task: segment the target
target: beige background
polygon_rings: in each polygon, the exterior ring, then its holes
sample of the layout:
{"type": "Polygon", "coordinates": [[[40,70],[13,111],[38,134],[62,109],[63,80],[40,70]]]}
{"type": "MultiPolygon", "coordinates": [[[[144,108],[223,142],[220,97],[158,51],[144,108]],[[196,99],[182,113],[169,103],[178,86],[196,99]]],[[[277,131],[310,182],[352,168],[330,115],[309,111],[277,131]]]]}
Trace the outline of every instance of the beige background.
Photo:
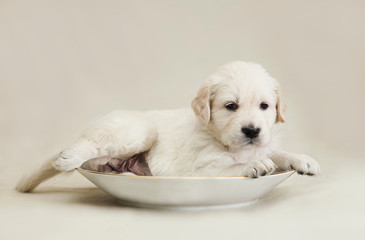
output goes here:
{"type": "Polygon", "coordinates": [[[271,238],[322,239],[362,238],[364,227],[364,155],[365,85],[365,5],[362,1],[76,1],[4,1],[0,2],[0,134],[0,223],[5,239],[76,239],[79,234],[88,239],[136,239],[157,238],[161,239],[224,238],[231,237],[265,239],[271,238]],[[21,175],[62,149],[85,124],[115,109],[133,109],[140,110],[188,107],[200,83],[219,66],[233,60],[257,61],[281,82],[288,104],[288,121],[283,132],[282,145],[287,150],[311,154],[322,165],[322,176],[315,178],[293,176],[254,206],[242,209],[207,212],[163,212],[118,206],[113,200],[76,173],[70,176],[58,177],[44,184],[33,194],[19,194],[12,189],[21,175]]]}

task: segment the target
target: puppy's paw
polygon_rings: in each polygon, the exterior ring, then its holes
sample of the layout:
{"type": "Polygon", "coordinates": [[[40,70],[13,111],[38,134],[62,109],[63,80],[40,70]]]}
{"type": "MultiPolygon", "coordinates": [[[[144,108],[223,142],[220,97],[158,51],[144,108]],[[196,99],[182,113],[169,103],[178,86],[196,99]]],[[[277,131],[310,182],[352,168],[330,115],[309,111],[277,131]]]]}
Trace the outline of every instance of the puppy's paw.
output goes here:
{"type": "Polygon", "coordinates": [[[318,175],[320,172],[320,168],[318,162],[309,156],[304,154],[300,154],[294,159],[289,162],[289,169],[293,169],[297,171],[298,174],[303,175],[310,175],[308,176],[318,175]]]}
{"type": "Polygon", "coordinates": [[[277,167],[273,161],[269,159],[261,159],[259,160],[255,160],[248,162],[245,166],[243,170],[243,176],[251,177],[252,178],[256,178],[260,176],[263,176],[268,175],[275,171],[276,167],[277,167]]]}
{"type": "Polygon", "coordinates": [[[68,152],[61,152],[59,156],[56,160],[56,161],[52,163],[53,167],[58,170],[63,171],[70,171],[81,166],[84,161],[76,156],[70,155],[66,153],[68,152]]]}

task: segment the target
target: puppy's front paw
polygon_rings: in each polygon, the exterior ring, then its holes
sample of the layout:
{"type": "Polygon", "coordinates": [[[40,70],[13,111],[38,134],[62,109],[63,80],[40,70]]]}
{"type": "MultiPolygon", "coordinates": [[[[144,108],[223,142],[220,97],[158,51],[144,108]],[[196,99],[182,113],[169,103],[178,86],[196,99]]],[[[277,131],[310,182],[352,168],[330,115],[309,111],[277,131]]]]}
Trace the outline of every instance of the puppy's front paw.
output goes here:
{"type": "Polygon", "coordinates": [[[243,170],[243,176],[251,177],[253,178],[257,178],[257,177],[271,174],[276,168],[277,167],[272,160],[268,159],[261,159],[259,160],[255,160],[248,162],[245,166],[243,170]]]}
{"type": "Polygon", "coordinates": [[[68,155],[67,152],[61,152],[59,157],[57,158],[55,162],[52,163],[53,167],[58,170],[63,171],[70,171],[81,166],[84,161],[76,156],[68,155]]]}
{"type": "Polygon", "coordinates": [[[310,175],[308,176],[318,175],[320,172],[320,168],[318,162],[309,156],[304,154],[300,154],[297,158],[290,161],[290,165],[289,168],[296,170],[298,174],[303,175],[310,175]]]}

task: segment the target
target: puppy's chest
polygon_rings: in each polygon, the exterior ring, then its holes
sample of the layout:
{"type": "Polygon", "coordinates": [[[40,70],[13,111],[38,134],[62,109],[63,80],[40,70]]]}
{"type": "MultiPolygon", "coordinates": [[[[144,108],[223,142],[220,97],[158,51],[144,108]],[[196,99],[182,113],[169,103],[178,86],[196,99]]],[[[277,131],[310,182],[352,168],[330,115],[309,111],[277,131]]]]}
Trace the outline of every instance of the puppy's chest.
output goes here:
{"type": "Polygon", "coordinates": [[[265,153],[261,153],[257,151],[253,150],[246,150],[242,151],[230,152],[229,155],[233,158],[236,163],[246,163],[252,160],[258,159],[259,158],[263,158],[267,157],[265,153]]]}

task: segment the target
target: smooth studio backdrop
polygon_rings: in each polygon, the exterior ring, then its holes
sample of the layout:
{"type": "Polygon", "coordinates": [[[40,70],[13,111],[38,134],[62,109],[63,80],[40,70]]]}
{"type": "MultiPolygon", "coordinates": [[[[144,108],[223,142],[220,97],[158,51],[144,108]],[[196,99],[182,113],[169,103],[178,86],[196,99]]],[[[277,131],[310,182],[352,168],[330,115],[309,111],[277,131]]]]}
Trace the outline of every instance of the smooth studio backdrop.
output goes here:
{"type": "Polygon", "coordinates": [[[363,192],[364,177],[365,93],[365,3],[361,1],[131,1],[13,1],[1,0],[0,5],[0,186],[0,220],[5,236],[34,239],[62,239],[75,237],[86,229],[94,229],[84,235],[89,238],[124,236],[128,239],[148,237],[154,238],[187,239],[195,235],[201,237],[254,237],[269,238],[272,234],[287,233],[287,237],[333,239],[351,235],[356,238],[365,224],[363,220],[365,194],[363,192]],[[234,60],[253,61],[261,64],[281,83],[288,106],[288,120],[283,130],[282,144],[284,149],[313,155],[322,165],[322,176],[315,178],[294,176],[271,193],[257,205],[247,209],[202,213],[162,212],[120,207],[108,196],[98,190],[77,174],[56,178],[44,184],[33,194],[17,194],[13,189],[17,180],[25,173],[66,146],[86,124],[113,110],[120,109],[148,110],[188,107],[201,82],[221,65],[234,60]]]}

